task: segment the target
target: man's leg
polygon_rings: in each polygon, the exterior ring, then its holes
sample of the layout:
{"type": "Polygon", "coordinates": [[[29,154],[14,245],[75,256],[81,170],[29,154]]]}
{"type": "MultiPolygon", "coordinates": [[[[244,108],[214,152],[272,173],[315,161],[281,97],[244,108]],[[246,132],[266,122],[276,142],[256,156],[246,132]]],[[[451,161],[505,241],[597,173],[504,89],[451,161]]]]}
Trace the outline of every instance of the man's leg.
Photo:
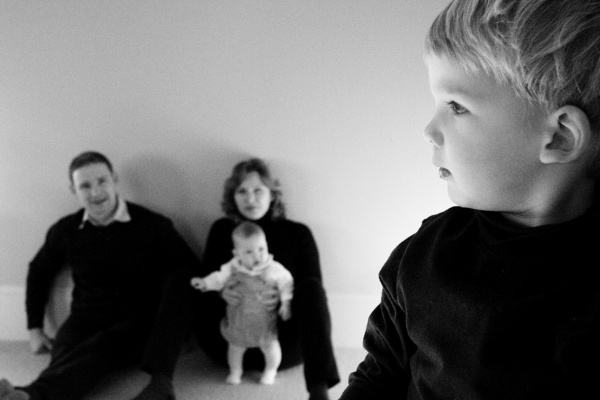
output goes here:
{"type": "Polygon", "coordinates": [[[146,348],[141,366],[142,370],[151,374],[151,381],[133,400],[165,400],[174,398],[172,381],[178,358],[185,342],[189,338],[191,333],[196,333],[199,344],[211,358],[220,357],[221,363],[225,366],[227,344],[220,333],[219,326],[220,320],[224,314],[224,303],[215,292],[203,293],[192,288],[189,282],[194,275],[192,271],[182,270],[175,273],[171,276],[165,285],[158,314],[146,348]]]}
{"type": "Polygon", "coordinates": [[[111,326],[98,326],[85,318],[79,318],[71,316],[60,329],[55,342],[49,367],[43,371],[37,379],[29,385],[21,389],[30,394],[32,398],[70,400],[80,399],[94,387],[104,377],[122,368],[139,362],[147,337],[150,325],[149,319],[118,322],[111,326]]]}

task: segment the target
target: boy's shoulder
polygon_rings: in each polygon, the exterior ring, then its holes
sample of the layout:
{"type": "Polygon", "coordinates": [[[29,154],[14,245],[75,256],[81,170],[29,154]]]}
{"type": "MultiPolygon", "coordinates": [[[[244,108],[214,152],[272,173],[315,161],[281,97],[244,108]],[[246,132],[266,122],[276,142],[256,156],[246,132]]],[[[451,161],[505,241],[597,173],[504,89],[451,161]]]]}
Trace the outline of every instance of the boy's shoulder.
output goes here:
{"type": "Polygon", "coordinates": [[[391,254],[382,272],[390,269],[395,271],[397,265],[404,256],[408,248],[416,248],[429,249],[441,239],[450,240],[464,230],[467,225],[476,218],[477,211],[469,208],[454,206],[442,212],[430,216],[424,219],[419,229],[412,235],[400,242],[391,254]]]}
{"type": "Polygon", "coordinates": [[[432,226],[436,226],[439,224],[446,224],[450,222],[454,222],[463,221],[471,218],[476,214],[476,210],[471,209],[457,206],[453,206],[444,211],[437,214],[432,215],[424,219],[421,226],[419,230],[425,228],[432,226]]]}

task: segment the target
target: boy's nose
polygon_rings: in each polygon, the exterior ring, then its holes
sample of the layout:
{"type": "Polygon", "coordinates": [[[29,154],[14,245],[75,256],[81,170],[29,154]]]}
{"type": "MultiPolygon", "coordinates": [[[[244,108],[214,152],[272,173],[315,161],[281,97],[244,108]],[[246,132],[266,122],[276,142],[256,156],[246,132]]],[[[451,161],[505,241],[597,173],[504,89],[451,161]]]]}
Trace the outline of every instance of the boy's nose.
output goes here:
{"type": "Polygon", "coordinates": [[[434,146],[440,148],[443,143],[443,137],[441,133],[436,124],[435,116],[425,128],[423,132],[423,136],[425,140],[429,142],[434,146]]]}

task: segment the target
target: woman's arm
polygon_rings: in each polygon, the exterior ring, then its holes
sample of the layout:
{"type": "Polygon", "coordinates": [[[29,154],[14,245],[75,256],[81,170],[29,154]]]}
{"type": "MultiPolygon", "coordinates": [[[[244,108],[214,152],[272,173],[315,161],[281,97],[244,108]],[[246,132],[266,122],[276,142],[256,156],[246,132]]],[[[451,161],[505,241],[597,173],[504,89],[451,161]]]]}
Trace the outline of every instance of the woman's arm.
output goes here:
{"type": "MultiPolygon", "coordinates": [[[[315,279],[321,282],[322,276],[319,252],[313,235],[311,231],[306,225],[290,221],[282,222],[280,230],[274,232],[277,237],[274,241],[276,248],[270,248],[275,256],[275,260],[279,262],[290,271],[297,283],[307,279],[315,279]]],[[[269,238],[269,241],[273,240],[269,238]]]]}

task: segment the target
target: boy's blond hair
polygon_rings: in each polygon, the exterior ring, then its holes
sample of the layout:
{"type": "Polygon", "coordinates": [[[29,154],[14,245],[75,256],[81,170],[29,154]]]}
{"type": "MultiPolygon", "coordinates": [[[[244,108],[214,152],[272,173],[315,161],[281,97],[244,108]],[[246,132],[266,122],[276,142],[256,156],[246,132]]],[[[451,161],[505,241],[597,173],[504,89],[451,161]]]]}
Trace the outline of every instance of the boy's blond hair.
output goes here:
{"type": "Polygon", "coordinates": [[[428,33],[425,48],[426,54],[445,55],[463,65],[468,74],[481,72],[491,75],[501,84],[509,84],[518,96],[551,110],[567,105],[573,105],[583,110],[589,118],[593,133],[600,136],[600,0],[453,0],[435,20],[428,33]]]}

